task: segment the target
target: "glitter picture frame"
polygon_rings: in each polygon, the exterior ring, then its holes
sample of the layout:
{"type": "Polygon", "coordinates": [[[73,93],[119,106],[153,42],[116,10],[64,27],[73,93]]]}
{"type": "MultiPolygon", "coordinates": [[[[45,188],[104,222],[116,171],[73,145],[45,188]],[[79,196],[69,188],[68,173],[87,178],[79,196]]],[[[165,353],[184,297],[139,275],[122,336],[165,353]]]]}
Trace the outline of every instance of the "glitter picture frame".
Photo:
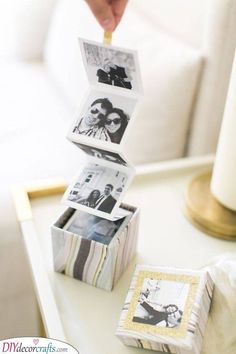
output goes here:
{"type": "Polygon", "coordinates": [[[152,267],[144,265],[137,265],[125,302],[116,334],[121,341],[127,345],[166,352],[186,354],[199,354],[201,349],[202,341],[211,301],[213,289],[213,283],[209,274],[205,271],[197,271],[164,267],[152,267]]]}

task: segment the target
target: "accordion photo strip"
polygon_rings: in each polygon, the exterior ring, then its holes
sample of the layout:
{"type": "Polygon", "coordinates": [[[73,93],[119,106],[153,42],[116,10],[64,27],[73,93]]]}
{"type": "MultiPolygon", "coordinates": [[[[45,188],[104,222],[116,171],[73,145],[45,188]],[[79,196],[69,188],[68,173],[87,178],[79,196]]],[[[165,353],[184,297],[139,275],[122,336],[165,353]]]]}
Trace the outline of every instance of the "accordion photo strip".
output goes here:
{"type": "Polygon", "coordinates": [[[138,102],[142,94],[142,87],[139,66],[136,52],[112,46],[108,44],[102,44],[80,39],[80,47],[90,86],[71,126],[67,136],[68,140],[84,153],[84,161],[79,168],[77,175],[69,185],[62,199],[63,203],[69,207],[52,226],[52,235],[54,270],[83,281],[94,286],[110,291],[113,287],[135,254],[137,242],[139,215],[138,208],[122,203],[123,198],[135,174],[135,169],[126,159],[122,152],[124,144],[132,127],[138,102]]]}
{"type": "Polygon", "coordinates": [[[87,155],[87,163],[80,170],[77,176],[69,186],[63,198],[63,202],[67,205],[79,210],[112,220],[116,217],[117,211],[124,195],[134,176],[135,172],[134,168],[125,158],[122,154],[122,149],[132,125],[139,97],[142,93],[140,74],[136,52],[80,39],[80,46],[85,67],[90,85],[90,88],[68,133],[68,139],[87,155]]]}

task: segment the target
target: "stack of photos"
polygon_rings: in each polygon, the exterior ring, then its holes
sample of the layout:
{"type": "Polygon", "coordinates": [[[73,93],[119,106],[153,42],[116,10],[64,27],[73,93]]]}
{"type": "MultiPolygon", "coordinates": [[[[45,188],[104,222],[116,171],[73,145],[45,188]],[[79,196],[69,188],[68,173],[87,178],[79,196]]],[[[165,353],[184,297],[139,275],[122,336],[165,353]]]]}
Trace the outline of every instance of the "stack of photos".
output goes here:
{"type": "Polygon", "coordinates": [[[136,52],[111,46],[80,39],[80,46],[85,67],[90,85],[90,89],[86,96],[70,129],[67,137],[74,145],[85,153],[87,158],[85,165],[81,167],[79,173],[69,186],[63,197],[63,202],[70,207],[110,220],[115,218],[124,194],[132,180],[135,170],[122,155],[121,148],[131,127],[138,99],[142,92],[140,73],[136,52]]]}
{"type": "Polygon", "coordinates": [[[116,334],[124,343],[129,345],[171,353],[189,353],[199,354],[201,348],[203,335],[210,306],[213,290],[213,283],[211,278],[207,271],[198,271],[160,267],[152,267],[144,265],[138,265],[135,272],[125,303],[121,316],[119,326],[116,334]]]}
{"type": "Polygon", "coordinates": [[[113,221],[106,219],[81,211],[77,211],[72,215],[63,228],[65,230],[74,234],[80,235],[81,237],[85,239],[94,241],[99,242],[105,245],[109,245],[114,238],[119,236],[119,235],[124,229],[128,224],[131,218],[132,212],[125,212],[122,208],[119,214],[119,218],[113,221]]]}

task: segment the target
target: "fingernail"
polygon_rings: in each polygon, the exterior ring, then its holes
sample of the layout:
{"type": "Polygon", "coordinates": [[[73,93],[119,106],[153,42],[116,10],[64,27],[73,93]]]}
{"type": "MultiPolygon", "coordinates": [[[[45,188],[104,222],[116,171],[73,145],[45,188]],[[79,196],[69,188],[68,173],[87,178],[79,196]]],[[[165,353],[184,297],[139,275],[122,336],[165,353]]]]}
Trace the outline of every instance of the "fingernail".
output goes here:
{"type": "Polygon", "coordinates": [[[109,18],[107,18],[101,21],[101,23],[103,28],[108,31],[112,31],[114,26],[113,20],[109,18]]]}

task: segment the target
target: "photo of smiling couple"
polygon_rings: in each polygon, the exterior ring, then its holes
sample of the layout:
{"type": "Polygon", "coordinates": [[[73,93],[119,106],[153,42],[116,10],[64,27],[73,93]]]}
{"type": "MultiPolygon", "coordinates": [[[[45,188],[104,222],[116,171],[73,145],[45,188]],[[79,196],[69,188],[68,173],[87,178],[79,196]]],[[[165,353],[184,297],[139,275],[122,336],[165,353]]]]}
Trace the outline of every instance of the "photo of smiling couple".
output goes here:
{"type": "Polygon", "coordinates": [[[107,98],[100,98],[93,100],[86,112],[80,120],[76,122],[76,124],[73,128],[72,133],[78,134],[113,143],[119,144],[122,138],[128,124],[129,120],[129,116],[122,110],[124,109],[114,107],[110,100],[107,98]]]}

